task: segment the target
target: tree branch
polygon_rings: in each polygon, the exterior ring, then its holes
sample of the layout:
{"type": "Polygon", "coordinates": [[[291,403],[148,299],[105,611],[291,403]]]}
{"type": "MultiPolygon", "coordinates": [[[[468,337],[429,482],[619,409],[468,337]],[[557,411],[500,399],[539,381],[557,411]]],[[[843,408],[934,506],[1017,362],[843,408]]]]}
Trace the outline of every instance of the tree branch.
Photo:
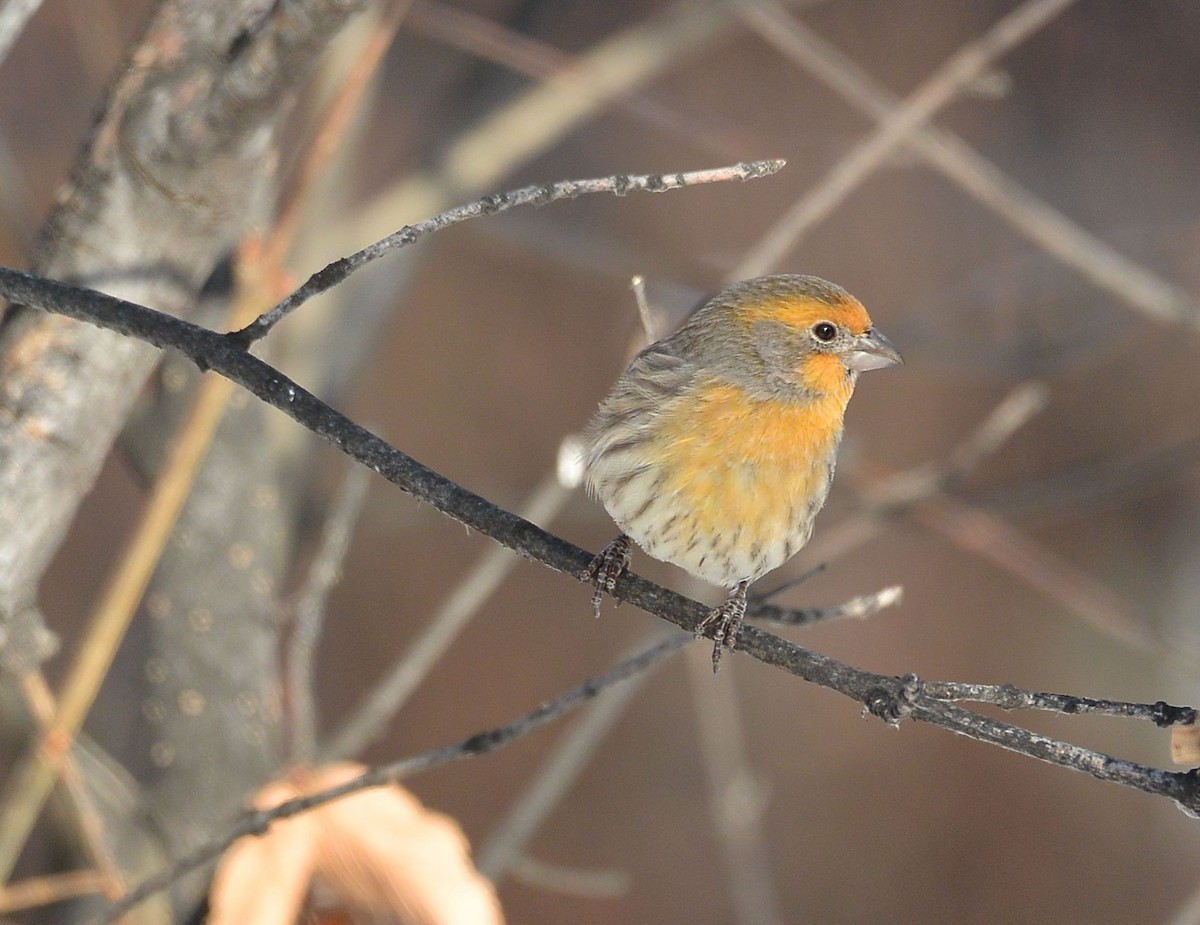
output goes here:
{"type": "MultiPolygon", "coordinates": [[[[589,562],[592,555],[487,501],[417,462],[324,403],[273,367],[242,349],[227,336],[133,303],[0,267],[0,295],[23,304],[86,321],[159,347],[177,350],[201,367],[231,379],[407,492],[428,503],[449,516],[528,557],[574,577],[589,562]]],[[[863,705],[867,711],[893,725],[906,718],[922,721],[1017,753],[1088,774],[1096,778],[1170,798],[1191,814],[1200,814],[1200,784],[1194,771],[1176,772],[1149,767],[1063,742],[993,719],[929,696],[914,677],[903,679],[875,674],[804,648],[750,625],[741,631],[736,649],[806,680],[839,692],[863,705]]],[[[614,596],[691,631],[709,611],[706,606],[630,573],[619,578],[614,596]]],[[[428,766],[432,758],[422,757],[380,770],[385,779],[428,766]]],[[[1181,708],[1164,712],[1164,718],[1180,723],[1193,714],[1181,708]]],[[[473,736],[466,751],[477,754],[483,740],[473,736]]],[[[450,755],[444,748],[430,755],[450,755]]]]}
{"type": "Polygon", "coordinates": [[[743,163],[721,168],[664,174],[624,175],[535,185],[484,197],[471,203],[447,210],[419,223],[407,225],[390,235],[348,256],[335,261],[313,275],[298,289],[250,324],[229,336],[245,346],[263,337],[288,314],[312,298],[336,286],[365,265],[393,251],[407,246],[432,233],[467,220],[506,211],[517,206],[532,205],[539,206],[588,194],[607,193],[618,195],[639,191],[660,192],[708,183],[761,178],[778,172],[787,162],[778,159],[743,163]]]}
{"type": "Polygon", "coordinates": [[[992,704],[1007,710],[1027,709],[1053,712],[1071,715],[1089,713],[1149,720],[1161,728],[1176,725],[1193,725],[1197,717],[1196,708],[1172,706],[1162,701],[1151,703],[1132,703],[1026,690],[1010,685],[993,685],[938,681],[925,681],[920,683],[923,692],[934,699],[945,701],[964,701],[992,704]]]}
{"type": "MultiPolygon", "coordinates": [[[[324,403],[270,365],[245,351],[232,338],[142,306],[7,268],[0,268],[0,295],[23,304],[85,321],[162,348],[178,350],[201,368],[224,375],[420,500],[521,554],[573,577],[592,559],[590,553],[506,511],[431,470],[324,403]]],[[[892,723],[909,716],[1022,754],[1151,793],[1168,796],[1190,811],[1200,811],[1200,787],[1194,774],[1150,768],[1056,741],[937,700],[918,690],[910,691],[902,680],[862,670],[794,644],[754,627],[745,627],[736,648],[765,663],[841,693],[863,704],[869,712],[892,723]]],[[[615,596],[691,632],[708,612],[707,606],[627,572],[618,580],[615,596]]]]}

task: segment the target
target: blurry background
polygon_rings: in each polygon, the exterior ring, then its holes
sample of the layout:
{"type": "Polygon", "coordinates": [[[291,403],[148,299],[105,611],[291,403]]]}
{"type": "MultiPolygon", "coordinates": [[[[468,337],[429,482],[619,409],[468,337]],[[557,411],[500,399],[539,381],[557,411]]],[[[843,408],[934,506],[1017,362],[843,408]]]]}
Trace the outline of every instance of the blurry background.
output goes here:
{"type": "MultiPolygon", "coordinates": [[[[1200,550],[1200,277],[1195,256],[1200,240],[1200,8],[1187,0],[1079,0],[1052,17],[955,93],[926,130],[910,134],[754,272],[806,272],[834,280],[858,296],[905,356],[905,367],[863,377],[849,411],[838,479],[811,546],[769,581],[829,565],[779,602],[814,607],[902,583],[904,602],[870,618],[784,632],[798,642],[870,670],[1132,700],[1195,703],[1200,550]],[[1046,407],[943,494],[867,518],[887,474],[946,460],[1012,389],[1033,379],[1045,385],[1046,407]]],[[[642,273],[652,305],[671,324],[763,251],[760,243],[787,211],[839,177],[878,121],[845,94],[847,82],[874,95],[876,109],[894,105],[1020,4],[953,0],[816,0],[743,12],[716,2],[416,2],[406,14],[289,265],[298,278],[404,224],[492,191],[563,178],[690,169],[776,156],[789,162],[775,178],[654,195],[595,197],[468,222],[387,259],[323,302],[336,320],[317,357],[370,338],[362,360],[321,379],[332,401],[410,455],[512,511],[540,496],[542,526],[592,550],[615,533],[599,505],[554,486],[559,444],[584,424],[641,336],[628,279],[642,273]]],[[[496,875],[510,922],[1198,922],[1200,829],[1169,803],[909,723],[892,731],[845,700],[738,656],[711,678],[706,644],[660,667],[634,694],[519,856],[496,875]],[[735,820],[713,815],[714,780],[735,820]]],[[[394,760],[504,722],[605,668],[658,625],[629,605],[591,620],[588,588],[505,553],[511,570],[364,753],[367,762],[394,760]]],[[[333,741],[362,700],[414,643],[492,544],[374,478],[318,648],[316,690],[322,741],[333,741]]],[[[47,0],[6,62],[0,86],[0,260],[20,267],[111,78],[150,11],[150,3],[47,0]]],[[[42,588],[41,602],[67,653],[134,516],[145,485],[116,452],[42,588]]],[[[411,780],[428,805],[455,816],[484,856],[515,805],[582,718],[575,716],[496,753],[411,780]]],[[[88,731],[144,781],[157,772],[144,719],[146,629],[138,624],[89,720],[88,731]]],[[[1129,721],[1020,715],[1016,722],[1118,756],[1166,767],[1168,733],[1129,721]]],[[[307,465],[290,587],[303,572],[345,464],[322,447],[307,465]]],[[[294,168],[323,93],[345,69],[333,60],[286,132],[281,175],[294,168]]],[[[707,601],[721,594],[638,555],[634,570],[707,601]]],[[[281,368],[311,383],[313,353],[281,357],[281,368]]],[[[353,59],[373,26],[343,36],[343,59],[353,59]]],[[[27,857],[27,874],[53,860],[27,857]]]]}

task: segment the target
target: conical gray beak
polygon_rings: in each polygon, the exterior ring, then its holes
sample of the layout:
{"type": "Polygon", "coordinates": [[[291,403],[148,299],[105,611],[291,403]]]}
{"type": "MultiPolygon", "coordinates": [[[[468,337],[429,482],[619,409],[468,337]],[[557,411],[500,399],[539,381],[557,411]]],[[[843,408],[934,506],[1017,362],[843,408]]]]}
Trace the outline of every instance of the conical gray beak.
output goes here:
{"type": "Polygon", "coordinates": [[[856,337],[844,357],[845,364],[850,369],[861,372],[904,363],[901,356],[887,337],[874,327],[863,334],[856,337]]]}

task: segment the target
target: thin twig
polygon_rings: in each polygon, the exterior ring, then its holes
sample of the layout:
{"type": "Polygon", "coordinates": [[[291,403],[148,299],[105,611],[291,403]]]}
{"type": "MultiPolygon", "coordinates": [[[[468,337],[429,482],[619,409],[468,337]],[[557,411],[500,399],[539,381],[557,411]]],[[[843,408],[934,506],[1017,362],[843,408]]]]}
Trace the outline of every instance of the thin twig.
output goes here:
{"type": "MultiPolygon", "coordinates": [[[[543,83],[552,84],[579,64],[578,58],[477,13],[444,3],[422,0],[415,5],[406,28],[421,36],[543,83]]],[[[711,117],[703,121],[691,119],[634,88],[609,100],[597,100],[597,107],[609,102],[614,109],[632,115],[644,124],[658,129],[677,141],[685,139],[710,155],[725,158],[745,148],[746,138],[735,139],[729,129],[713,125],[711,117]]],[[[666,58],[676,49],[665,44],[662,49],[666,58]]]]}
{"type": "MultiPolygon", "coordinates": [[[[150,301],[168,311],[186,313],[195,307],[197,293],[255,216],[269,182],[276,134],[321,50],[368,0],[295,0],[285,4],[176,0],[160,3],[108,93],[104,113],[89,132],[65,187],[42,232],[34,263],[46,273],[112,286],[128,297],[150,301]]],[[[135,344],[34,315],[26,322],[20,306],[7,310],[0,347],[6,394],[23,394],[22,416],[0,416],[0,484],[5,485],[5,503],[0,506],[0,540],[5,567],[0,570],[0,593],[7,622],[12,611],[24,607],[65,534],[158,357],[135,344]],[[40,386],[53,368],[64,372],[51,389],[40,386]],[[37,363],[17,361],[35,348],[37,363]]],[[[104,16],[93,27],[103,39],[104,16]]]]}
{"type": "MultiPolygon", "coordinates": [[[[837,559],[876,536],[888,519],[936,495],[969,473],[1046,407],[1046,387],[1034,381],[1017,385],[950,453],[944,461],[920,465],[888,476],[880,476],[861,492],[866,502],[866,509],[828,528],[809,545],[809,551],[819,562],[837,559]]],[[[760,605],[750,611],[760,618],[778,623],[802,625],[814,619],[829,619],[820,611],[792,611],[760,605]]],[[[765,601],[791,586],[790,582],[760,598],[765,601]]]]}
{"type": "Polygon", "coordinates": [[[748,599],[751,606],[765,603],[792,589],[824,572],[828,567],[828,563],[821,562],[804,571],[788,578],[773,587],[760,591],[755,588],[751,589],[748,599]]]}
{"type": "MultiPolygon", "coordinates": [[[[104,679],[186,501],[233,392],[233,384],[226,376],[203,379],[132,537],[93,614],[63,686],[54,719],[13,772],[0,805],[0,883],[10,876],[18,857],[104,679]]],[[[237,294],[231,312],[231,323],[240,324],[252,317],[265,302],[276,278],[276,266],[266,262],[259,242],[248,242],[242,247],[237,294]]]]}
{"type": "Polygon", "coordinates": [[[1041,413],[1048,406],[1049,392],[1043,382],[1029,381],[1013,388],[978,427],[954,448],[950,455],[943,474],[943,488],[952,481],[968,474],[987,458],[995,453],[1034,417],[1041,413]]]}
{"type": "Polygon", "coordinates": [[[539,890],[593,900],[615,899],[628,894],[634,878],[628,871],[619,869],[578,869],[549,864],[526,854],[515,859],[510,867],[512,879],[539,890]]]}
{"type": "MultiPolygon", "coordinates": [[[[402,706],[468,622],[519,561],[500,545],[489,548],[433,617],[424,633],[418,637],[325,751],[328,761],[360,752],[402,706]]],[[[525,863],[524,846],[585,764],[596,744],[619,716],[642,682],[639,677],[591,707],[554,753],[509,816],[478,854],[477,866],[487,876],[497,882],[506,872],[525,863]]],[[[577,452],[564,441],[557,474],[545,477],[519,511],[522,518],[543,525],[555,518],[581,480],[571,472],[564,478],[564,468],[575,469],[574,461],[563,464],[562,455],[577,456],[577,452]]],[[[643,279],[638,275],[631,283],[647,340],[654,340],[654,322],[645,300],[643,279]]]]}
{"type": "MultiPolygon", "coordinates": [[[[594,704],[555,749],[535,778],[531,781],[506,819],[492,835],[478,854],[477,866],[487,877],[498,881],[520,858],[537,829],[573,783],[603,737],[618,719],[645,677],[640,676],[608,697],[594,704]]],[[[810,624],[843,616],[866,616],[867,608],[861,603],[872,597],[876,610],[898,600],[899,594],[888,597],[885,591],[880,594],[852,600],[838,607],[807,611],[809,620],[794,620],[793,625],[810,624]]],[[[764,606],[749,613],[761,618],[770,609],[764,606]]],[[[706,674],[711,682],[711,667],[706,674]]],[[[707,654],[705,664],[710,666],[707,654]]]]}
{"type": "Polygon", "coordinates": [[[777,159],[742,163],[726,167],[666,174],[619,175],[530,186],[484,197],[471,203],[447,210],[427,220],[409,225],[350,255],[335,261],[313,275],[298,289],[270,310],[242,329],[229,335],[236,342],[247,345],[263,337],[280,321],[299,306],[343,281],[363,266],[393,251],[409,245],[431,233],[468,220],[526,205],[540,206],[589,194],[604,193],[618,195],[641,191],[660,192],[708,183],[756,179],[774,174],[784,166],[785,160],[777,159]]]}
{"type": "MultiPolygon", "coordinates": [[[[650,674],[643,672],[605,698],[592,705],[556,745],[537,773],[531,778],[510,810],[477,853],[476,864],[481,874],[498,883],[507,876],[525,855],[529,842],[575,781],[609,731],[621,716],[650,674]]],[[[691,641],[675,632],[667,638],[681,646],[691,641]]],[[[654,640],[662,639],[661,629],[654,633],[654,640]]],[[[643,641],[635,650],[643,650],[647,643],[643,641]]]]}
{"type": "Polygon", "coordinates": [[[1010,684],[994,685],[944,681],[921,681],[921,691],[929,696],[942,701],[983,703],[995,705],[1006,710],[1037,710],[1070,715],[1089,713],[1148,720],[1161,727],[1195,724],[1197,712],[1193,707],[1174,707],[1162,701],[1151,703],[1124,702],[1026,690],[1010,684]]]}
{"type": "MultiPolygon", "coordinates": [[[[284,279],[284,265],[297,237],[304,210],[314,195],[319,181],[346,139],[348,127],[394,36],[410,9],[413,0],[394,0],[377,18],[322,113],[308,143],[306,153],[292,181],[258,263],[258,279],[262,282],[284,279]]],[[[338,578],[369,483],[366,471],[356,466],[349,469],[323,530],[320,547],[294,606],[295,626],[287,662],[288,686],[292,711],[292,762],[302,765],[315,759],[317,746],[317,713],[314,701],[313,671],[316,645],[325,619],[327,598],[338,578]]]]}
{"type": "Polygon", "coordinates": [[[106,877],[96,870],[80,870],[66,873],[36,877],[12,883],[0,888],[0,916],[104,892],[106,877]]]}
{"type": "Polygon", "coordinates": [[[1024,478],[1015,483],[994,488],[976,489],[970,495],[971,502],[1004,511],[1010,515],[1033,514],[1044,516],[1058,512],[1068,512],[1074,518],[1103,506],[1118,504],[1160,489],[1163,482],[1189,473],[1200,459],[1200,435],[1192,435],[1165,446],[1143,447],[1114,459],[1108,458],[1059,472],[1036,481],[1024,478]]]}
{"type": "MultiPolygon", "coordinates": [[[[904,144],[976,200],[993,211],[1044,250],[1088,279],[1094,285],[1111,293],[1136,310],[1156,318],[1178,321],[1200,328],[1200,305],[1191,294],[1113,249],[1002,172],[953,133],[925,125],[906,137],[904,144]]],[[[777,5],[765,0],[761,5],[743,10],[743,18],[771,44],[822,81],[860,111],[877,120],[889,119],[899,108],[901,101],[862,70],[855,62],[777,5]]]]}
{"type": "Polygon", "coordinates": [[[372,230],[369,237],[382,236],[384,229],[395,228],[396,216],[420,216],[439,211],[461,199],[494,189],[518,166],[544,152],[581,123],[717,39],[736,22],[737,5],[729,3],[698,3],[693,0],[678,0],[591,46],[549,79],[540,82],[505,103],[490,110],[484,118],[464,129],[434,169],[410,174],[379,195],[330,232],[335,240],[346,241],[348,225],[372,230]]]}
{"type": "MultiPolygon", "coordinates": [[[[115,900],[125,892],[125,883],[120,867],[111,851],[101,815],[96,807],[83,775],[69,749],[64,756],[60,777],[70,799],[84,848],[84,854],[101,878],[101,892],[110,900],[115,900]]],[[[42,672],[35,669],[22,678],[21,688],[40,731],[46,732],[53,722],[56,706],[52,692],[42,672]]]]}
{"type": "Polygon", "coordinates": [[[1018,45],[1068,7],[1075,0],[1026,0],[978,39],[963,46],[940,68],[899,106],[881,119],[872,133],[838,161],[822,180],[781,218],[746,255],[731,276],[736,279],[759,275],[769,270],[794,247],[806,232],[829,215],[911,135],[958,95],[964,87],[986,70],[996,59],[1018,45]]]}
{"type": "Polygon", "coordinates": [[[631,277],[630,286],[633,293],[643,336],[643,342],[647,345],[655,342],[661,338],[664,332],[649,304],[646,294],[645,280],[643,276],[639,274],[631,277]]]}
{"type": "Polygon", "coordinates": [[[787,626],[808,626],[823,622],[844,618],[864,619],[885,608],[898,604],[903,598],[903,586],[893,585],[871,594],[857,596],[837,605],[823,608],[804,608],[800,609],[782,608],[764,602],[758,603],[752,602],[747,611],[748,616],[776,625],[787,626]]]}
{"type": "Polygon", "coordinates": [[[344,784],[288,800],[268,809],[246,812],[228,833],[200,846],[178,860],[167,870],[146,880],[97,918],[96,924],[111,922],[152,894],[167,887],[178,878],[214,860],[241,837],[264,835],[275,821],[288,818],[362,790],[386,785],[450,762],[485,754],[537,729],[590,700],[613,685],[640,674],[690,641],[685,634],[674,634],[671,638],[658,642],[633,657],[620,662],[604,674],[583,683],[504,726],[476,734],[455,743],[371,770],[344,784]]]}
{"type": "Polygon", "coordinates": [[[287,664],[293,723],[292,763],[306,764],[315,758],[317,735],[316,708],[313,695],[315,650],[324,620],[328,597],[338,580],[369,485],[369,470],[352,464],[332,505],[322,534],[320,545],[294,607],[295,623],[287,664]]]}
{"type": "MultiPolygon", "coordinates": [[[[1192,773],[1173,772],[1143,766],[1044,736],[961,709],[928,695],[918,677],[891,678],[863,671],[793,645],[748,626],[742,630],[750,644],[745,647],[767,662],[808,677],[796,668],[803,661],[814,672],[810,679],[838,690],[862,686],[859,696],[868,711],[893,725],[906,718],[932,722],[973,738],[1110,781],[1171,797],[1190,813],[1200,812],[1200,786],[1192,773]],[[843,674],[846,686],[833,680],[843,674]]],[[[692,640],[678,633],[506,725],[389,765],[377,767],[344,784],[288,800],[270,808],[246,812],[225,835],[203,844],[174,862],[168,870],[150,877],[96,919],[94,925],[110,922],[179,878],[217,858],[239,838],[264,835],[275,821],[291,817],[365,789],[383,786],[449,762],[488,753],[540,727],[620,681],[636,676],[692,640]]],[[[1195,721],[1195,709],[1155,704],[1153,718],[1159,726],[1195,721]]],[[[672,593],[629,575],[625,581],[668,597],[672,593]]],[[[708,611],[702,604],[675,596],[690,605],[697,621],[708,611]]]]}

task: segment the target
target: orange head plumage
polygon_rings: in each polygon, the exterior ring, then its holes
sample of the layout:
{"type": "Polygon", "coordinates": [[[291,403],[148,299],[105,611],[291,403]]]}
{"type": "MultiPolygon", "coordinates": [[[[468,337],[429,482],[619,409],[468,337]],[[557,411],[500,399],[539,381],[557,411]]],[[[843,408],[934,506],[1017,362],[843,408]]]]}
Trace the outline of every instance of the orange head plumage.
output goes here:
{"type": "Polygon", "coordinates": [[[900,356],[885,336],[873,328],[871,318],[861,303],[842,288],[814,276],[783,274],[748,280],[730,286],[697,310],[671,339],[682,354],[756,392],[769,391],[777,398],[838,398],[843,406],[849,399],[858,372],[901,362],[900,356]]]}

